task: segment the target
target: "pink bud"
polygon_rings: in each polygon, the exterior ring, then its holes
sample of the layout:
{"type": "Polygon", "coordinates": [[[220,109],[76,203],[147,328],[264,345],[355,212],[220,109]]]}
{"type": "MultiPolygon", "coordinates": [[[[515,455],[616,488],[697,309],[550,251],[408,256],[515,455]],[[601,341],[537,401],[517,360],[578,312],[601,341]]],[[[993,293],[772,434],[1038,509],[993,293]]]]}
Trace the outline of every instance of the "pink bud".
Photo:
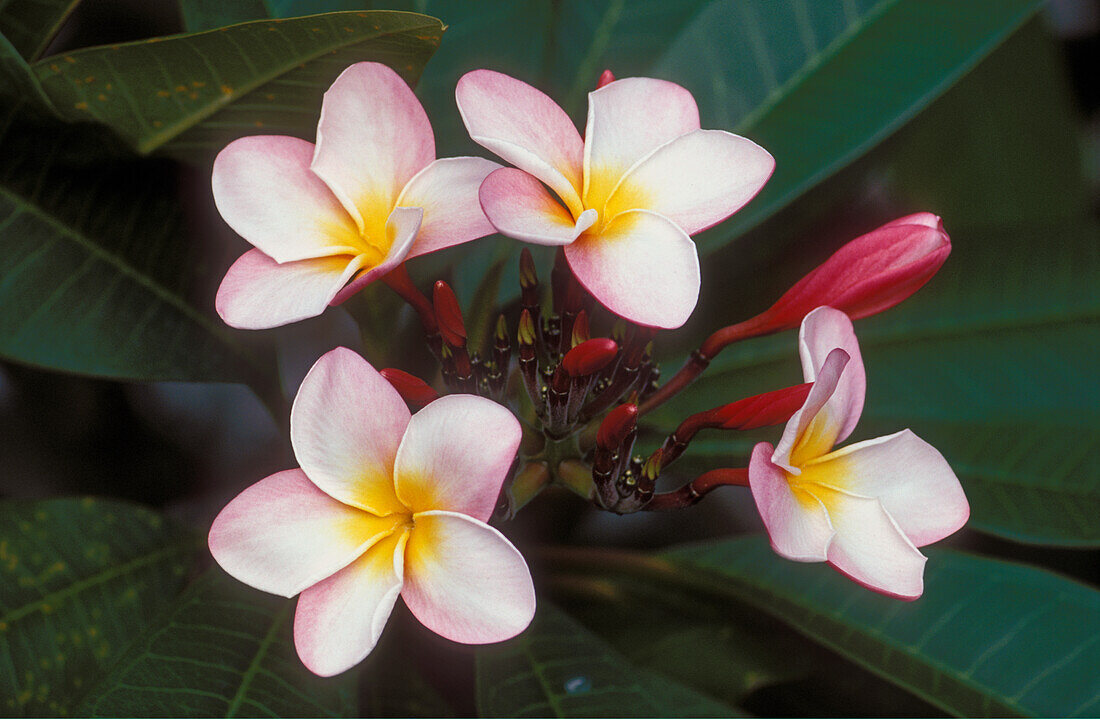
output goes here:
{"type": "Polygon", "coordinates": [[[384,368],[379,372],[394,388],[408,404],[418,409],[439,398],[439,394],[425,382],[417,377],[401,370],[393,368],[384,368]]]}
{"type": "Polygon", "coordinates": [[[597,83],[596,89],[599,89],[616,80],[615,76],[609,69],[605,69],[600,76],[597,83]]]}
{"type": "Polygon", "coordinates": [[[895,220],[849,242],[793,286],[768,310],[756,320],[770,332],[797,327],[805,315],[819,306],[829,306],[844,312],[854,320],[880,312],[901,302],[922,287],[941,267],[951,250],[950,238],[944,231],[940,218],[930,213],[919,213],[895,220]]]}
{"type": "Polygon", "coordinates": [[[584,342],[569,350],[562,359],[561,365],[572,378],[585,377],[601,370],[614,360],[618,352],[618,346],[613,340],[606,338],[596,338],[584,342]]]}
{"type": "Polygon", "coordinates": [[[805,383],[743,399],[715,409],[707,413],[709,419],[715,422],[723,429],[748,430],[785,423],[802,407],[813,383],[805,383]]]}

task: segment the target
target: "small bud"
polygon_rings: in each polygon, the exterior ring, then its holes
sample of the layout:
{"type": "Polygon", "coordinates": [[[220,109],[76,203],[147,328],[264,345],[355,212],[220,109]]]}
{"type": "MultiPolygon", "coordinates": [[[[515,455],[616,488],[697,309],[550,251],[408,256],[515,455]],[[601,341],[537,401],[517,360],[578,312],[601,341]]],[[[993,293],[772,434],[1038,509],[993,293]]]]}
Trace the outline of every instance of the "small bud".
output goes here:
{"type": "Polygon", "coordinates": [[[578,345],[569,351],[562,360],[562,366],[569,375],[575,378],[589,376],[601,370],[614,360],[618,352],[618,345],[612,340],[608,338],[595,338],[578,345]]]}
{"type": "Polygon", "coordinates": [[[454,292],[448,284],[442,280],[436,282],[433,289],[433,301],[435,313],[441,335],[446,343],[454,347],[464,347],[466,342],[466,332],[458,300],[454,292]]]}
{"type": "Polygon", "coordinates": [[[616,78],[610,69],[605,69],[600,76],[595,89],[599,89],[615,81],[616,78]]]}
{"type": "Polygon", "coordinates": [[[536,339],[534,321],[529,311],[524,309],[521,314],[517,332],[517,339],[522,349],[525,346],[534,347],[536,339]]]}
{"type": "Polygon", "coordinates": [[[590,331],[588,315],[587,311],[581,310],[574,321],[572,329],[572,336],[571,347],[575,347],[589,340],[590,338],[590,331]]]}
{"type": "Polygon", "coordinates": [[[497,321],[494,336],[495,344],[499,349],[510,345],[510,340],[507,328],[506,320],[504,315],[500,314],[497,321]]]}
{"type": "Polygon", "coordinates": [[[407,403],[418,409],[439,398],[439,394],[434,389],[421,379],[399,369],[391,368],[383,368],[380,373],[394,388],[407,403]]]}
{"type": "Polygon", "coordinates": [[[643,466],[641,474],[645,481],[651,485],[656,481],[660,473],[661,467],[661,452],[658,451],[649,457],[643,466]]]}
{"type": "Polygon", "coordinates": [[[628,434],[636,427],[638,409],[635,404],[624,404],[617,407],[608,414],[600,425],[596,440],[597,446],[610,451],[615,452],[623,442],[628,434]]]}
{"type": "Polygon", "coordinates": [[[520,257],[520,270],[519,275],[521,288],[525,291],[532,289],[536,289],[538,285],[538,280],[535,266],[532,254],[528,248],[523,248],[520,257]]]}

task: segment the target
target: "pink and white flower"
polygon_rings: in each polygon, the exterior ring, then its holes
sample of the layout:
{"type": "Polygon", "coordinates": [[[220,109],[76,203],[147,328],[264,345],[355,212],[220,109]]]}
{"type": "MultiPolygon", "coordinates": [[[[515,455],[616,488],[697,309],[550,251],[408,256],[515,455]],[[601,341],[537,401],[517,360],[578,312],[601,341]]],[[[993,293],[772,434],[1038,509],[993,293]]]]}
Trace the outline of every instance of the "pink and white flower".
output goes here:
{"type": "Polygon", "coordinates": [[[751,490],[775,551],[788,559],[808,562],[825,561],[867,588],[902,599],[915,599],[923,593],[923,570],[926,558],[917,548],[938,541],[962,528],[969,516],[969,505],[958,480],[941,453],[907,429],[891,435],[856,443],[834,451],[833,446],[848,437],[857,423],[864,404],[866,377],[851,320],[841,311],[822,306],[804,317],[799,334],[799,351],[806,381],[815,383],[801,409],[791,417],[776,448],[765,442],[755,446],[748,471],[751,490]]]}
{"type": "Polygon", "coordinates": [[[417,619],[433,631],[456,642],[476,644],[503,641],[521,632],[534,617],[535,597],[528,568],[517,548],[487,523],[519,444],[522,429],[514,416],[498,403],[468,394],[440,397],[412,416],[397,391],[371,365],[349,349],[338,348],[321,357],[303,381],[291,412],[291,440],[301,468],[279,472],[253,485],[232,500],[214,520],[208,543],[215,560],[231,575],[250,586],[287,597],[300,594],[294,621],[294,641],[301,660],[312,672],[328,677],[356,665],[374,648],[399,595],[417,619]]]}
{"type": "Polygon", "coordinates": [[[212,177],[214,200],[224,220],[254,247],[233,264],[219,288],[215,307],[226,323],[237,328],[258,329],[278,326],[321,314],[328,305],[340,303],[405,260],[493,233],[478,203],[478,188],[485,177],[500,165],[477,157],[435,159],[434,135],[425,112],[407,84],[390,67],[364,61],[346,68],[325,94],[315,144],[290,136],[250,136],[231,142],[215,159],[212,177]]]}
{"type": "Polygon", "coordinates": [[[697,303],[700,284],[699,259],[690,236],[718,223],[745,205],[764,185],[774,168],[774,158],[753,142],[728,132],[700,129],[698,110],[690,91],[670,82],[649,78],[629,78],[610,82],[591,92],[584,140],[566,113],[543,92],[499,72],[478,70],[463,75],[456,88],[456,101],[472,139],[516,167],[496,170],[482,183],[481,204],[492,225],[502,234],[536,244],[565,246],[565,254],[576,277],[596,299],[623,318],[651,327],[674,328],[684,324],[697,303]]]}

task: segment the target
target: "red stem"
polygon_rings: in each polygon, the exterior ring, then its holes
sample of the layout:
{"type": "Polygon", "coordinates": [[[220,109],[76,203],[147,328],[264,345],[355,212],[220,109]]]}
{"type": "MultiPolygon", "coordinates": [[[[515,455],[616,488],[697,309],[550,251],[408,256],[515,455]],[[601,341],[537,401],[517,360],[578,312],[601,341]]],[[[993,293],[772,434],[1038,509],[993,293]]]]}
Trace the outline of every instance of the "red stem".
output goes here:
{"type": "Polygon", "coordinates": [[[382,281],[386,284],[412,307],[418,315],[426,334],[431,335],[438,331],[433,304],[412,282],[404,263],[382,277],[382,281]]]}
{"type": "Polygon", "coordinates": [[[719,468],[704,473],[691,482],[672,492],[656,494],[644,509],[650,511],[677,509],[693,505],[701,500],[703,496],[721,486],[749,486],[748,468],[719,468]]]}

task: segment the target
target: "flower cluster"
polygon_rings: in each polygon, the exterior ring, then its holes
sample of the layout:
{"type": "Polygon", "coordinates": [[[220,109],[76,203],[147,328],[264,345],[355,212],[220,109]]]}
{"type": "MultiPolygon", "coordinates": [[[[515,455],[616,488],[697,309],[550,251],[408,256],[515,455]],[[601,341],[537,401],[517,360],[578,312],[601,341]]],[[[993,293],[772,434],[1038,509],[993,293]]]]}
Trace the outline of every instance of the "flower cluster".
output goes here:
{"type": "Polygon", "coordinates": [[[315,144],[291,137],[246,137],[226,146],[213,165],[214,198],[227,223],[254,246],[229,269],[218,293],[217,311],[233,327],[262,329],[313,317],[379,278],[413,307],[441,373],[430,382],[393,367],[379,371],[343,347],[323,355],[302,383],[291,413],[291,439],[300,467],[270,476],[244,491],[221,512],[210,531],[210,549],[221,567],[246,584],[285,596],[300,595],[293,631],[299,655],[310,670],[328,676],[352,667],[372,650],[399,596],[423,625],[456,642],[497,642],[522,632],[534,614],[535,596],[527,566],[514,546],[487,523],[493,514],[509,518],[548,485],[564,485],[606,511],[621,513],[689,507],[719,486],[749,486],[776,553],[797,561],[824,561],[873,590],[909,600],[922,594],[924,556],[917,549],[959,530],[970,512],[958,481],[942,455],[908,430],[834,450],[852,432],[863,409],[866,377],[851,321],[886,309],[907,298],[934,275],[951,250],[940,219],[926,212],[901,218],[848,243],[756,317],[716,330],[673,377],[663,383],[651,348],[656,331],[681,327],[698,304],[700,264],[691,236],[729,217],[761,190],[775,166],[772,156],[745,137],[702,128],[692,94],[665,80],[604,76],[591,94],[583,137],[563,109],[536,88],[501,73],[477,69],[458,80],[455,99],[471,139],[512,166],[474,157],[436,159],[431,126],[411,90],[385,65],[361,62],[346,69],[325,95],[315,144]],[[436,281],[429,298],[403,267],[406,260],[494,233],[557,250],[546,293],[530,251],[521,252],[518,315],[499,314],[489,346],[471,346],[461,305],[449,284],[436,281]],[[797,327],[805,382],[721,405],[686,418],[649,457],[634,456],[639,420],[688,386],[730,343],[797,327]],[[673,491],[656,493],[657,479],[703,430],[737,431],[786,424],[777,444],[758,443],[746,467],[716,467],[673,491]]]}

